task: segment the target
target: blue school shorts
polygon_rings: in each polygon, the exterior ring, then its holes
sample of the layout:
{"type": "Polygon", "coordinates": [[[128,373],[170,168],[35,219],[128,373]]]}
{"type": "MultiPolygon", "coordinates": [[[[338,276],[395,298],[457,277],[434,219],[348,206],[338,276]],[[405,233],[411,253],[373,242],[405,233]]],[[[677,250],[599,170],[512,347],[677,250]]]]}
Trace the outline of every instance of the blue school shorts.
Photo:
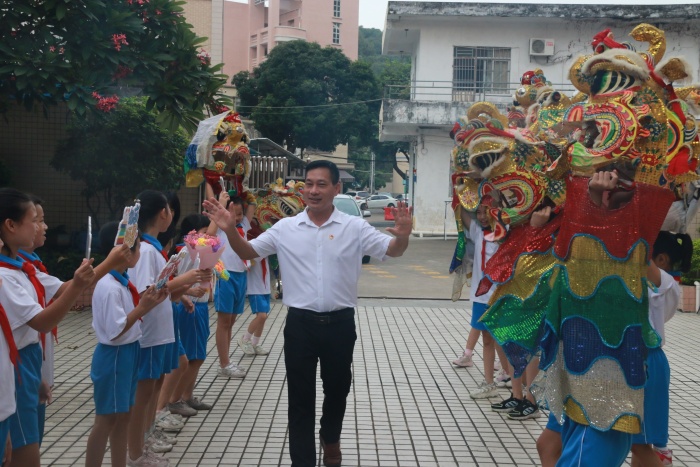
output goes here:
{"type": "Polygon", "coordinates": [[[247,272],[237,272],[229,271],[230,276],[228,280],[218,280],[214,298],[216,311],[231,314],[242,314],[245,306],[245,298],[247,286],[247,272]]]}
{"type": "Polygon", "coordinates": [[[261,294],[257,295],[253,294],[254,295],[248,295],[248,299],[250,304],[251,311],[253,314],[262,313],[270,313],[270,294],[261,294]]]}
{"type": "Polygon", "coordinates": [[[561,436],[562,430],[562,425],[559,424],[556,418],[552,412],[550,412],[548,420],[546,426],[546,428],[550,430],[560,434],[561,436]]]}
{"type": "Polygon", "coordinates": [[[94,351],[90,375],[93,385],[96,415],[105,415],[121,413],[128,413],[134,404],[139,372],[139,356],[141,351],[139,341],[128,344],[112,346],[98,343],[94,351]]]}
{"type": "Polygon", "coordinates": [[[652,444],[662,447],[667,445],[669,437],[669,399],[670,377],[670,367],[664,351],[660,348],[649,349],[647,360],[647,370],[648,378],[644,390],[644,418],[642,426],[642,432],[633,436],[633,444],[652,444]]]}
{"type": "Polygon", "coordinates": [[[165,363],[166,353],[168,344],[164,344],[143,348],[141,348],[139,358],[138,379],[139,381],[149,379],[158,379],[167,372],[163,371],[165,363]]]}
{"type": "Polygon", "coordinates": [[[486,331],[487,329],[485,325],[479,321],[486,311],[489,306],[485,303],[474,302],[472,305],[472,315],[470,324],[472,328],[482,331],[486,331]]]}
{"type": "Polygon", "coordinates": [[[38,393],[41,380],[41,369],[43,354],[40,343],[36,343],[19,350],[20,361],[15,375],[16,395],[17,406],[16,413],[9,417],[10,423],[10,432],[13,449],[16,449],[39,442],[40,438],[39,432],[38,415],[39,398],[38,393]]]}
{"type": "Polygon", "coordinates": [[[210,333],[208,303],[202,302],[195,302],[195,313],[188,313],[184,311],[179,314],[179,320],[181,341],[186,353],[188,360],[205,360],[207,353],[207,343],[210,333]]]}
{"type": "Polygon", "coordinates": [[[7,436],[10,430],[10,422],[9,418],[6,419],[0,422],[0,463],[4,456],[4,454],[6,443],[7,436]]]}
{"type": "Polygon", "coordinates": [[[163,371],[166,375],[179,367],[179,358],[181,355],[185,355],[185,351],[181,342],[181,335],[179,323],[179,315],[186,312],[182,303],[178,303],[172,302],[174,333],[175,342],[166,344],[166,356],[165,358],[163,371]]]}
{"type": "Polygon", "coordinates": [[[632,446],[632,435],[618,431],[612,430],[602,432],[591,427],[579,424],[566,417],[562,430],[562,453],[556,467],[591,466],[620,467],[624,462],[632,446]]]}
{"type": "Polygon", "coordinates": [[[42,403],[44,404],[39,404],[37,410],[38,420],[39,446],[41,447],[44,435],[45,426],[46,408],[46,403],[42,403]]]}

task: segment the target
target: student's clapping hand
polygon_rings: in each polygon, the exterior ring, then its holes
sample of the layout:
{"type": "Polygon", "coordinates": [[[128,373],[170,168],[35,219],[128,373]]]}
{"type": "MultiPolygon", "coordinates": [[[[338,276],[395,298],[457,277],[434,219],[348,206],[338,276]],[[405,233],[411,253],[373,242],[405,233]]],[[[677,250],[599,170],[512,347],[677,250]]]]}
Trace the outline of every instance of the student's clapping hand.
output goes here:
{"type": "Polygon", "coordinates": [[[109,261],[109,264],[114,264],[113,270],[117,266],[126,265],[130,264],[134,253],[132,251],[127,244],[122,244],[113,248],[108,255],[105,261],[109,261]]]}
{"type": "Polygon", "coordinates": [[[187,295],[197,298],[200,298],[206,293],[207,289],[203,287],[199,286],[195,286],[197,287],[192,287],[187,291],[187,295]]]}
{"type": "Polygon", "coordinates": [[[85,289],[93,283],[95,277],[95,273],[92,265],[94,258],[88,259],[84,259],[81,264],[79,268],[75,272],[73,278],[73,284],[81,289],[85,289]]]}
{"type": "Polygon", "coordinates": [[[188,276],[188,282],[193,284],[196,283],[205,284],[210,282],[212,277],[212,269],[192,269],[186,273],[188,276]]]}
{"type": "Polygon", "coordinates": [[[223,230],[236,227],[236,222],[235,217],[218,201],[213,197],[203,202],[203,206],[205,210],[203,214],[206,216],[219,227],[223,230]]]}
{"type": "Polygon", "coordinates": [[[397,208],[391,208],[391,210],[395,220],[395,225],[386,229],[386,231],[399,238],[405,238],[409,237],[412,231],[412,207],[407,207],[406,203],[399,202],[397,208]]]}
{"type": "Polygon", "coordinates": [[[151,310],[157,305],[164,301],[169,295],[169,291],[166,285],[158,291],[154,286],[150,286],[141,296],[140,299],[139,304],[144,306],[146,309],[151,310]]]}

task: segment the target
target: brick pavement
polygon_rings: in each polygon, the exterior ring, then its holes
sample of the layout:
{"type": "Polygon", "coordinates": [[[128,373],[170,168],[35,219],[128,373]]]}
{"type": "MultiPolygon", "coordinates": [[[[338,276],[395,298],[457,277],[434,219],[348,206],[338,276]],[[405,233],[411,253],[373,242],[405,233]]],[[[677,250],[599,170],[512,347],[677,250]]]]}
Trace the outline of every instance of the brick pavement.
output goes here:
{"type": "MultiPolygon", "coordinates": [[[[535,441],[546,421],[546,417],[522,422],[511,421],[489,410],[488,402],[474,402],[467,395],[481,380],[481,347],[476,348],[475,366],[469,369],[454,369],[450,362],[462,348],[468,329],[468,302],[364,299],[360,301],[357,318],[358,338],[355,352],[354,383],[349,397],[342,442],[345,466],[476,466],[538,465],[535,441]]],[[[274,307],[266,328],[263,345],[271,351],[268,357],[243,357],[239,349],[235,347],[234,359],[250,369],[244,380],[216,378],[217,361],[213,335],[209,342],[209,356],[201,370],[196,392],[208,402],[216,404],[210,413],[203,412],[188,420],[173,451],[167,455],[174,466],[289,465],[287,451],[285,374],[282,350],[285,313],[280,302],[273,302],[274,307]]],[[[48,408],[42,465],[84,465],[85,446],[94,415],[89,371],[94,341],[89,310],[69,315],[61,326],[57,357],[55,400],[48,408]]],[[[696,395],[700,374],[700,365],[695,358],[699,351],[700,315],[679,313],[667,325],[667,354],[672,367],[670,447],[674,450],[674,465],[700,466],[700,404],[696,395]]],[[[247,310],[233,329],[237,337],[251,317],[247,310]]],[[[213,312],[210,321],[214,329],[216,316],[213,312]]],[[[317,397],[319,412],[321,398],[317,397]]]]}

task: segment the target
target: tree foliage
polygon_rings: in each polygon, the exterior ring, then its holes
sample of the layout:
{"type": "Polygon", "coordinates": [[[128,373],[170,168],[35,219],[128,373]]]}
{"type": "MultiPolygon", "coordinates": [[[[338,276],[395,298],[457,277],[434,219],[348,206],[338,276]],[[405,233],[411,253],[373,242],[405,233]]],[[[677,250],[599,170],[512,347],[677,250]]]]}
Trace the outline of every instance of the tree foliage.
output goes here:
{"type": "Polygon", "coordinates": [[[60,143],[50,164],[58,170],[67,173],[73,180],[82,181],[85,186],[82,192],[94,220],[104,219],[106,214],[109,220],[117,220],[123,207],[145,188],[153,188],[164,191],[178,189],[184,178],[182,171],[182,156],[189,142],[187,135],[181,130],[173,132],[165,129],[157,122],[156,112],[147,110],[146,98],[126,98],[109,115],[92,115],[85,119],[74,118],[68,130],[68,137],[60,143]]]}
{"type": "MultiPolygon", "coordinates": [[[[382,35],[381,30],[377,29],[360,27],[359,36],[359,60],[369,66],[374,73],[384,98],[408,99],[410,95],[409,88],[411,64],[409,57],[392,57],[381,55],[381,45],[382,35]],[[391,95],[386,94],[391,85],[391,95]]],[[[399,143],[393,142],[381,143],[378,139],[378,112],[373,118],[373,123],[375,130],[372,138],[368,141],[353,140],[350,145],[349,160],[355,164],[353,175],[360,186],[369,187],[371,153],[375,153],[375,175],[374,184],[375,188],[384,187],[391,179],[391,173],[392,169],[404,179],[406,175],[398,166],[396,159],[408,149],[408,143],[399,143]]]]}
{"type": "Polygon", "coordinates": [[[338,144],[346,144],[352,135],[366,145],[376,133],[380,91],[373,73],[367,63],[350,61],[339,49],[302,41],[290,41],[276,46],[270,53],[265,61],[251,73],[240,72],[232,79],[241,100],[240,112],[244,114],[249,114],[256,127],[262,134],[280,144],[285,144],[290,151],[312,147],[320,150],[333,151],[338,144]]]}
{"type": "Polygon", "coordinates": [[[218,91],[228,78],[220,72],[222,65],[211,66],[210,58],[198,49],[206,39],[197,37],[183,17],[182,1],[164,0],[23,0],[3,3],[0,10],[0,111],[7,110],[9,103],[15,101],[30,109],[38,105],[45,107],[63,101],[80,117],[95,111],[110,111],[115,100],[111,96],[127,89],[126,94],[140,94],[146,97],[148,107],[158,109],[160,122],[173,129],[182,124],[193,129],[203,116],[205,106],[219,107],[229,101],[218,91]]]}

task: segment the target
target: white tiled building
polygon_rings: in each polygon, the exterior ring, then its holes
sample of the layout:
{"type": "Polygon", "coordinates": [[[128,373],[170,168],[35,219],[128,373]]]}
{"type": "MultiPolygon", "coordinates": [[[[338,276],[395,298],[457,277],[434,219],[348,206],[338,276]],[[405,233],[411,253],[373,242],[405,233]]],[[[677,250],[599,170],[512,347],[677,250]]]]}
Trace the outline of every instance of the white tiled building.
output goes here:
{"type": "Polygon", "coordinates": [[[461,3],[389,1],[383,40],[383,53],[389,55],[409,55],[412,62],[410,100],[394,99],[400,89],[388,89],[381,112],[381,139],[385,141],[409,141],[414,143],[411,155],[411,170],[415,170],[415,181],[410,187],[415,216],[415,233],[426,235],[441,235],[456,231],[451,213],[445,206],[450,197],[450,153],[453,143],[448,134],[456,119],[465,114],[470,104],[482,99],[507,106],[523,72],[540,68],[558,90],[574,92],[567,78],[570,66],[578,55],[591,52],[591,38],[605,28],[610,28],[618,41],[630,41],[639,50],[646,50],[646,44],[637,43],[627,36],[634,26],[642,22],[651,22],[666,32],[667,56],[680,55],[688,61],[694,71],[694,82],[700,82],[700,21],[700,5],[668,5],[648,6],[461,3]]]}

